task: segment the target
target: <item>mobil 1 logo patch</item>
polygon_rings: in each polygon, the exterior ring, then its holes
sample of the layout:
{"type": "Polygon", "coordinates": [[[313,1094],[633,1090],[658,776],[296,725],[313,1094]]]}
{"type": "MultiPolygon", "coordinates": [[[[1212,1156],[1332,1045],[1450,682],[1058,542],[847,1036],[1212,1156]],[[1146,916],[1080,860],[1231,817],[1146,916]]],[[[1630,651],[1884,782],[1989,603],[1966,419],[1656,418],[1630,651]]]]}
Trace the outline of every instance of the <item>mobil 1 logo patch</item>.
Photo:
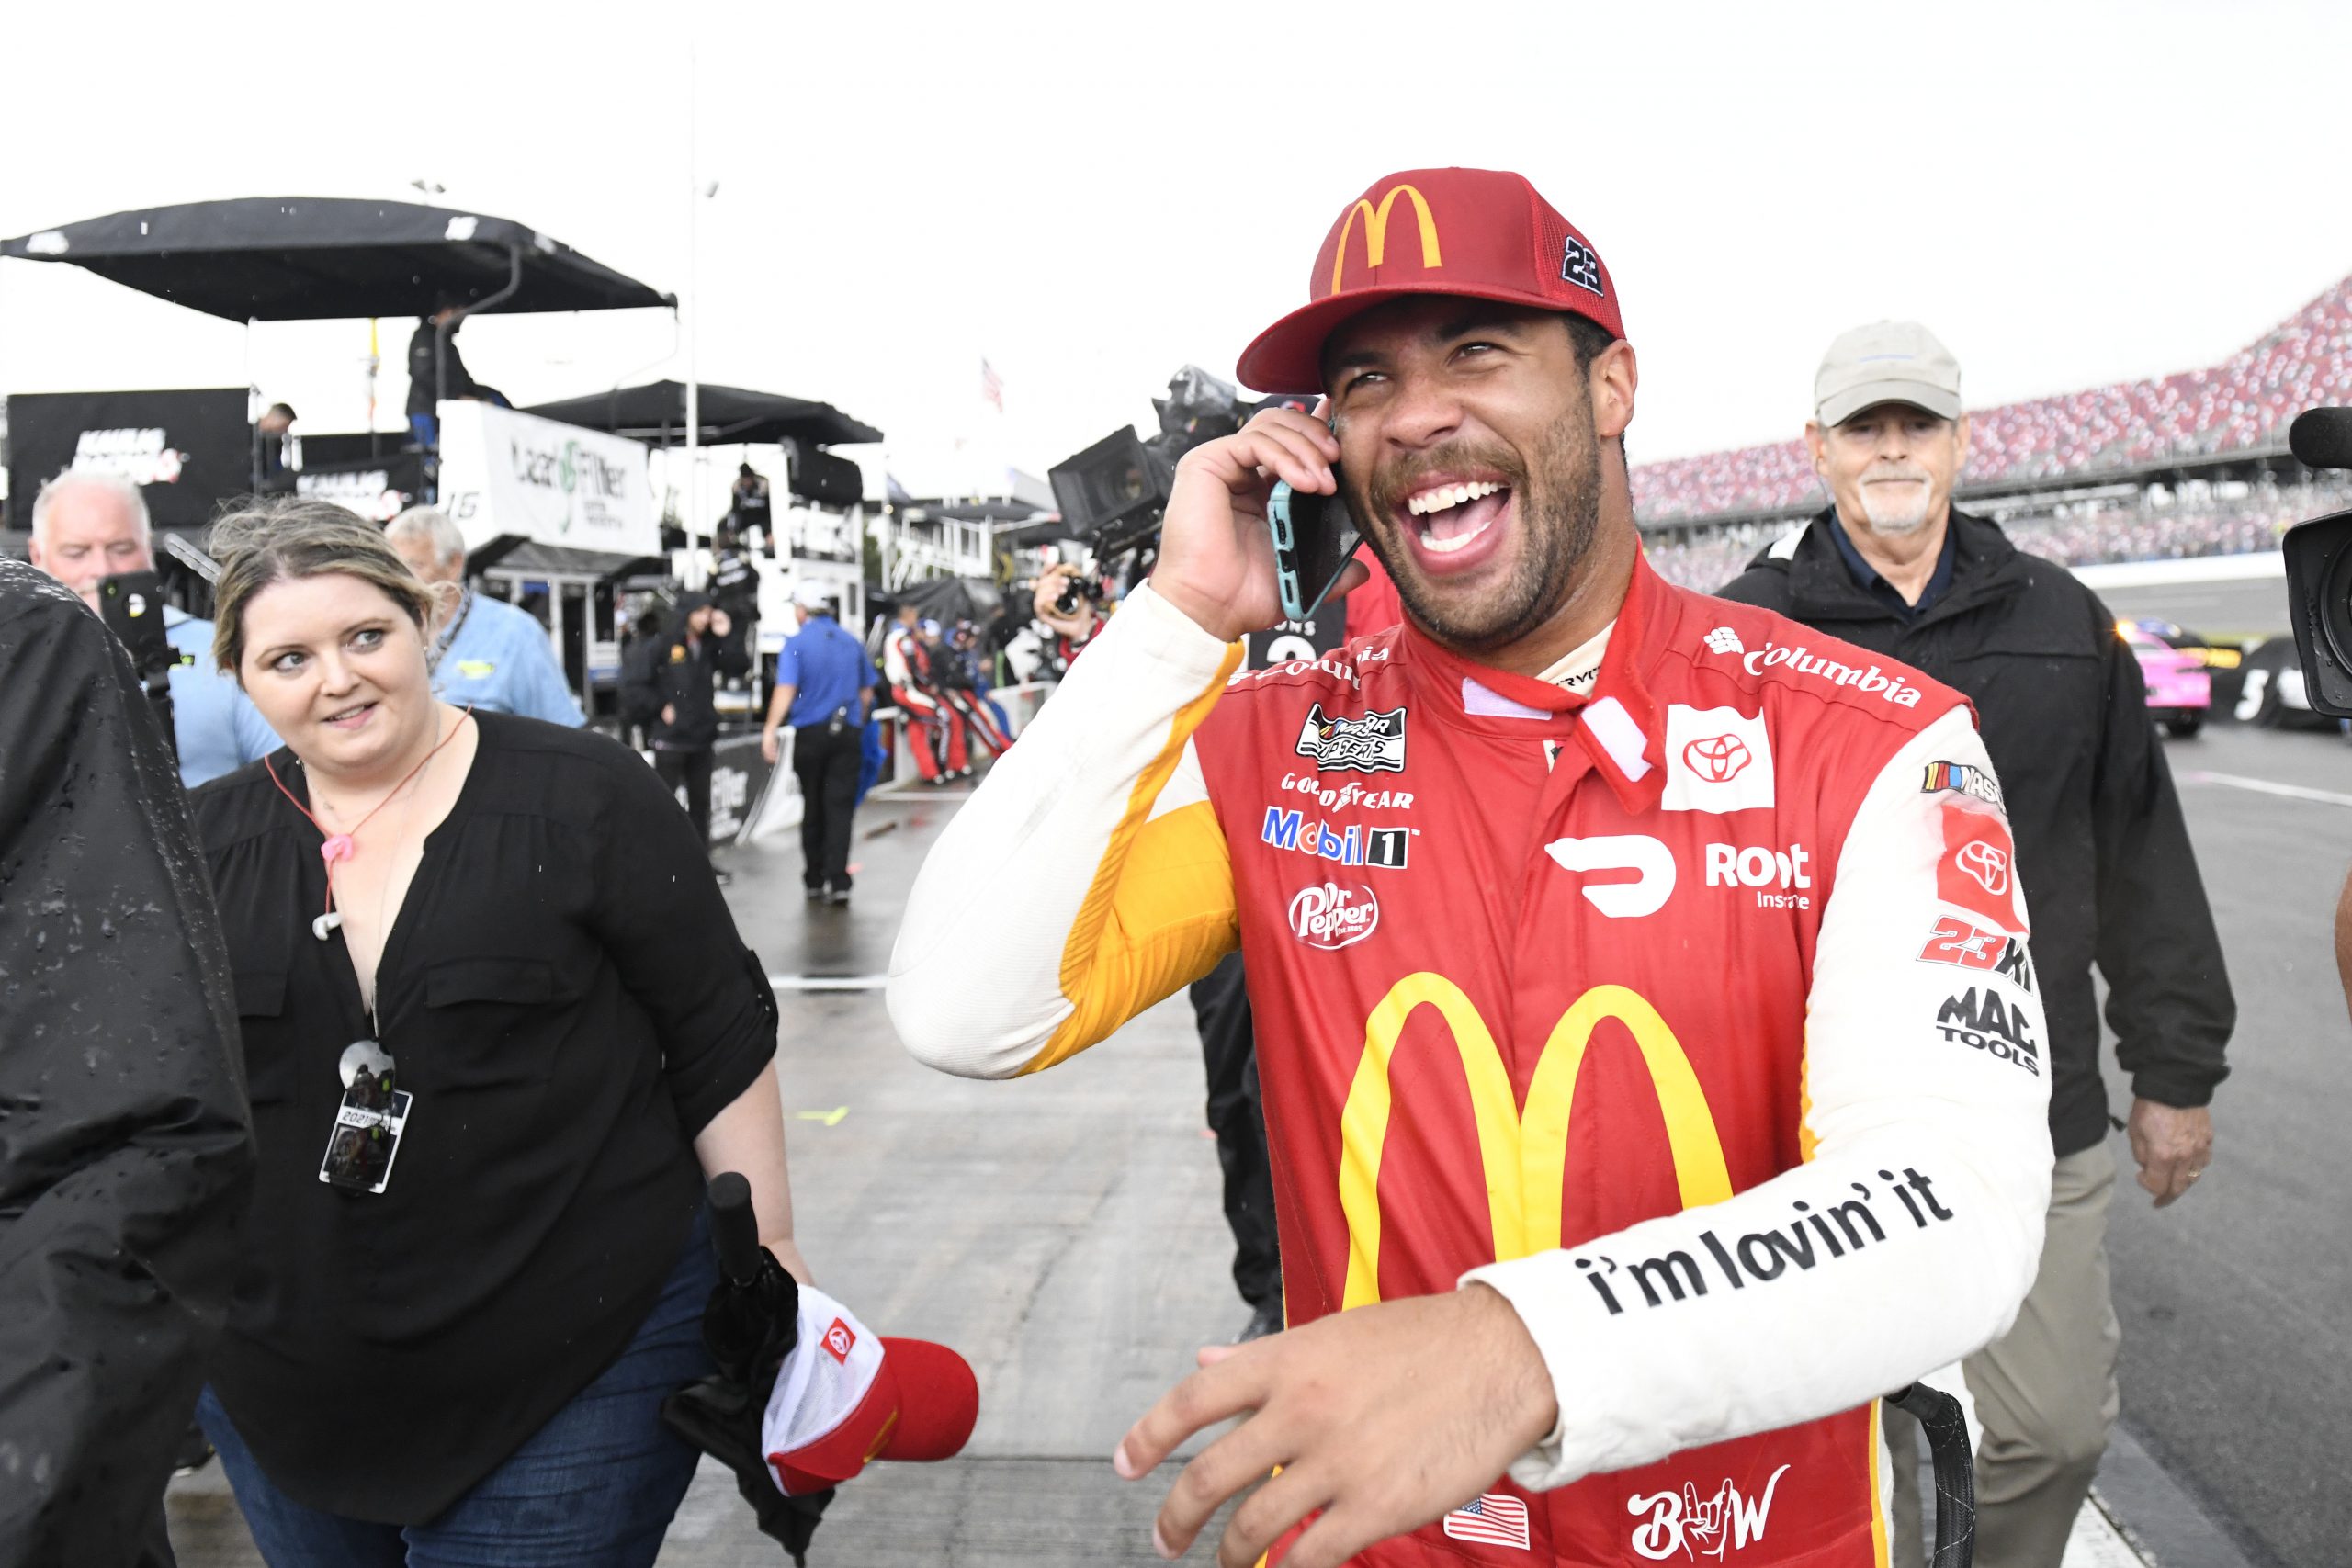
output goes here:
{"type": "Polygon", "coordinates": [[[1406,709],[1402,705],[1385,712],[1368,712],[1359,717],[1328,715],[1317,702],[1303,723],[1295,752],[1314,761],[1318,772],[1352,771],[1364,773],[1404,772],[1406,758],[1406,709]]]}
{"type": "Polygon", "coordinates": [[[1605,296],[1599,258],[1592,249],[1571,233],[1565,237],[1561,276],[1562,280],[1578,286],[1598,296],[1605,296]]]}
{"type": "Polygon", "coordinates": [[[2017,1066],[2032,1076],[2040,1076],[2037,1044],[2030,1037],[2028,1021],[2022,1009],[2006,1002],[1991,986],[1971,988],[1962,995],[1947,998],[1939,1010],[1936,1026],[1945,1042],[1962,1044],[2017,1066]]]}

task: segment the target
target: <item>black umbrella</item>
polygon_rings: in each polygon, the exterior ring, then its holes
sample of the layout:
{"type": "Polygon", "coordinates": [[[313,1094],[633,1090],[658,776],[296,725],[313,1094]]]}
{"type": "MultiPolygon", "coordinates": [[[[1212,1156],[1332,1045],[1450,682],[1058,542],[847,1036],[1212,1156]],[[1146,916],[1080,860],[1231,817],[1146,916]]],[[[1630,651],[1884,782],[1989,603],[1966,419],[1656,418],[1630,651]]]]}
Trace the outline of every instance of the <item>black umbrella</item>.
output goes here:
{"type": "Polygon", "coordinates": [[[763,1452],[762,1416],[780,1367],[797,1344],[797,1283],[758,1242],[748,1181],[737,1172],[715,1177],[708,1190],[713,1242],[719,1255],[722,1280],[706,1309],[702,1333],[719,1371],[666,1398],[662,1411],[665,1424],[696,1449],[719,1460],[735,1472],[740,1492],[754,1508],[760,1529],[780,1543],[797,1564],[802,1564],[817,1525],[834,1491],[789,1497],[778,1488],[763,1452]]]}
{"type": "Polygon", "coordinates": [[[240,321],[429,315],[450,298],[514,313],[662,307],[675,300],[522,224],[501,218],[403,202],[315,197],[255,197],[185,204],[122,212],[0,241],[0,256],[67,263],[198,311],[240,321]]]}
{"type": "MultiPolygon", "coordinates": [[[[703,382],[698,389],[698,445],[800,443],[815,446],[880,442],[884,434],[828,403],[703,382]]],[[[523,412],[662,446],[683,441],[686,432],[686,388],[677,380],[664,380],[527,407],[523,412]]]]}

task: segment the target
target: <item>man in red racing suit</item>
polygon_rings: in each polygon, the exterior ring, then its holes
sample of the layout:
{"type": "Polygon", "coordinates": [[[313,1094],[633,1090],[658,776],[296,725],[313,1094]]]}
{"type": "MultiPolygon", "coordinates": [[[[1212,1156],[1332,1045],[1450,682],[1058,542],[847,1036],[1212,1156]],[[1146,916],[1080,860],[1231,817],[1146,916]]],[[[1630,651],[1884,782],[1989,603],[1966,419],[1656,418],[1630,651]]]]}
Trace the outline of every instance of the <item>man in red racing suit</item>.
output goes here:
{"type": "MultiPolygon", "coordinates": [[[[1279,1470],[1233,1517],[1220,1561],[1405,1565],[1690,1562],[1855,1568],[1887,1561],[1874,1398],[1959,1359],[2004,1330],[2031,1279],[2049,1176],[2041,1019],[2000,795],[1965,703],[1947,689],[1770,615],[1671,588],[1639,558],[1619,447],[1565,461],[1521,410],[1556,386],[1600,443],[1631,418],[1633,361],[1611,313],[1597,353],[1539,310],[1578,310],[1525,285],[1465,322],[1431,267],[1389,265],[1356,290],[1388,305],[1340,322],[1323,361],[1371,365],[1375,385],[1329,377],[1340,429],[1280,412],[1185,458],[1154,582],[1135,592],[931,855],[893,957],[889,1010],[911,1050],[946,1071],[1001,1077],[1063,1061],[1240,947],[1246,954],[1274,1168],[1288,1330],[1204,1368],[1128,1434],[1118,1464],[1140,1474],[1200,1427],[1256,1413],[1192,1463],[1159,1517],[1159,1544],[1181,1551],[1227,1495],[1279,1470]],[[1233,583],[1263,567],[1248,542],[1267,479],[1312,488],[1343,450],[1352,508],[1399,585],[1408,621],[1320,660],[1238,675],[1230,634],[1268,609],[1233,583]],[[1547,572],[1575,580],[1528,636],[1467,654],[1468,623],[1547,572]],[[1582,539],[1570,487],[1583,467],[1598,495],[1582,539]],[[1024,920],[979,919],[1010,895],[1024,920]]],[[[1383,181],[1359,208],[1426,201],[1445,258],[1477,262],[1480,217],[1534,194],[1514,176],[1426,170],[1383,181]]],[[[1399,215],[1386,254],[1415,251],[1399,215]]]]}

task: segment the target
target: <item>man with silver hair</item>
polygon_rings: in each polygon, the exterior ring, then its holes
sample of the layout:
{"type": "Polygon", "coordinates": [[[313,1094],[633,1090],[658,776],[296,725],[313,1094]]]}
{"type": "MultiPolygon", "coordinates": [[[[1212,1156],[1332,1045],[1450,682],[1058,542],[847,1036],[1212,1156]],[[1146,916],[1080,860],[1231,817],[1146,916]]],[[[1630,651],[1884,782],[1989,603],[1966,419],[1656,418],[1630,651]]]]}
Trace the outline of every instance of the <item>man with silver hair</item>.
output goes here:
{"type": "MultiPolygon", "coordinates": [[[[2211,1096],[2223,1076],[2235,1004],[2165,754],[2154,731],[2135,657],[2099,599],[2061,566],[2018,552],[1999,528],[1951,505],[1970,446],[1957,359],[1919,324],[1880,321],[1840,335],[1820,364],[1805,442],[1832,504],[1763,551],[1721,596],[1773,609],[1821,632],[1913,665],[1973,699],[1995,776],[1955,763],[1932,763],[1921,788],[2006,796],[2046,1023],[2045,1041],[1989,1016],[1962,976],[1936,1021],[1945,1042],[1973,1050],[2005,1050],[2049,1075],[2054,1177],[2038,1274],[2010,1332],[1963,1364],[1980,1419],[1977,1562],[1984,1568],[2057,1568],[2118,1413],[2119,1325],[2110,1303],[2104,1235],[2116,1177],[2091,968],[2095,962],[2109,987],[2106,1013],[2132,1089],[2127,1140],[2143,1186],[2160,1208],[2186,1194],[2211,1159],[2211,1096]]],[[[1897,1462],[1897,1562],[1921,1562],[1914,1467],[1897,1462]]],[[[1970,874],[2005,878],[2007,867],[1979,863],[1970,874]]],[[[1749,669],[1772,650],[1748,650],[1749,669]]]]}
{"type": "MultiPolygon", "coordinates": [[[[150,514],[138,488],[118,477],[69,470],[46,482],[33,499],[29,563],[75,592],[95,612],[99,608],[98,584],[105,576],[154,570],[150,514]]],[[[166,605],[164,611],[167,639],[183,660],[167,672],[179,769],[184,786],[192,788],[277,750],[280,742],[234,681],[217,671],[209,656],[214,625],[166,605]]]]}
{"type": "Polygon", "coordinates": [[[404,511],[387,526],[387,538],[418,578],[429,585],[450,584],[455,595],[434,643],[434,682],[437,696],[453,705],[508,713],[575,728],[586,725],[586,717],[556,661],[547,629],[525,610],[474,591],[466,581],[466,547],[461,533],[447,513],[435,507],[417,506],[404,511]]]}

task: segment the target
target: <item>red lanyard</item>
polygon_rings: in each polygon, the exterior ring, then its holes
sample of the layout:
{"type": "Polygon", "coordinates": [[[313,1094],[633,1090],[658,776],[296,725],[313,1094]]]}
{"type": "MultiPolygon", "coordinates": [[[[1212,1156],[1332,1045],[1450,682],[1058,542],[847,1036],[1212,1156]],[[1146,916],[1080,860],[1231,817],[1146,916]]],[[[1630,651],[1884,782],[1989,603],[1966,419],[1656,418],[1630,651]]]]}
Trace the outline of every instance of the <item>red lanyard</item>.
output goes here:
{"type": "Polygon", "coordinates": [[[314,935],[324,941],[334,912],[334,865],[356,852],[356,835],[418,775],[424,768],[459,731],[470,713],[470,705],[460,715],[460,720],[389,794],[346,833],[328,834],[316,817],[289,792],[276,773],[273,761],[265,757],[265,766],[277,788],[323,837],[320,851],[325,868],[327,885],[323,912],[313,925],[314,935]]]}

